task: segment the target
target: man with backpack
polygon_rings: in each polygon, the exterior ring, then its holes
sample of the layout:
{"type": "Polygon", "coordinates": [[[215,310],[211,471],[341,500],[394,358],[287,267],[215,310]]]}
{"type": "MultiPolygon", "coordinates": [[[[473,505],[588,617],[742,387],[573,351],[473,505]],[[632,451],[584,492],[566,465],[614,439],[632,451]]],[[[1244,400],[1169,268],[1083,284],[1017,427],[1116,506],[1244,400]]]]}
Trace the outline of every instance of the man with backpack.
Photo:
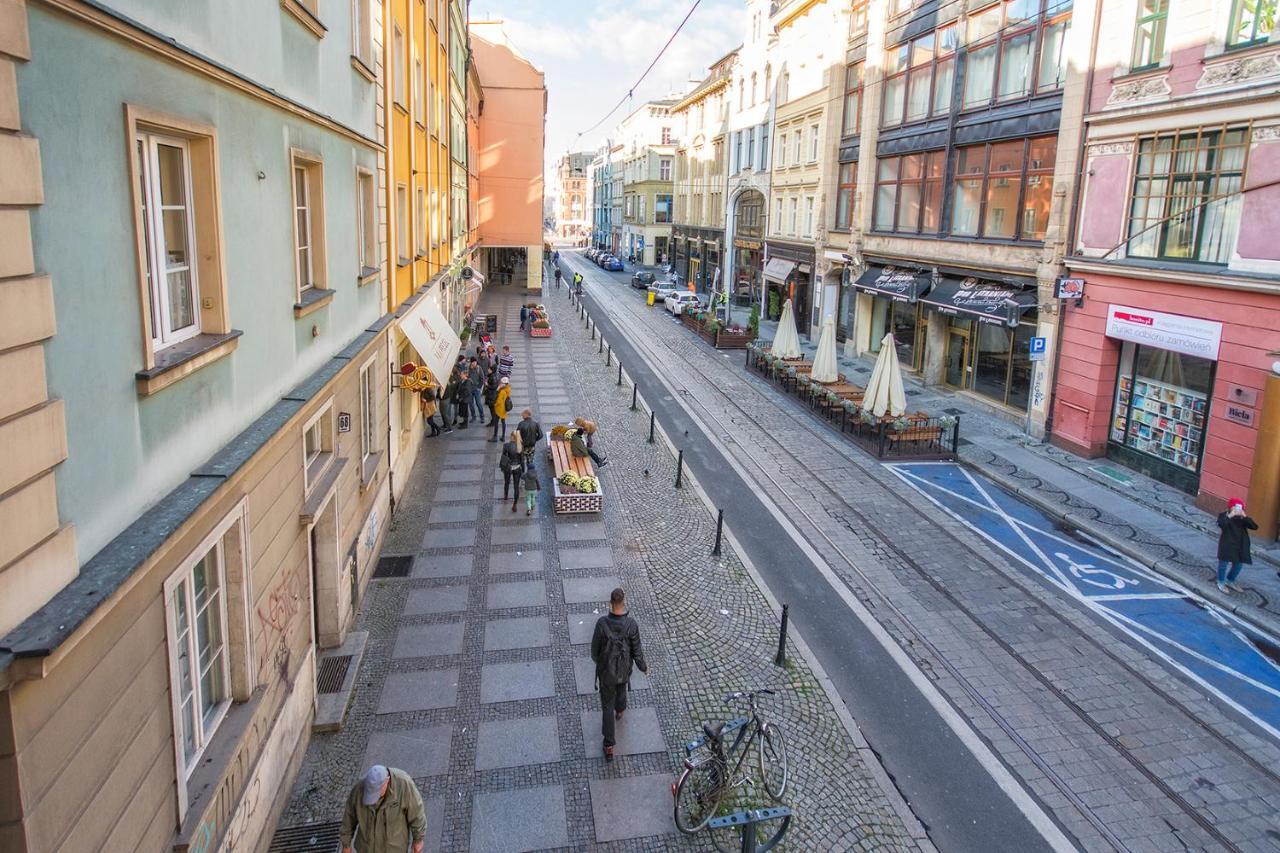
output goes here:
{"type": "Polygon", "coordinates": [[[534,453],[538,444],[544,436],[541,426],[533,417],[531,409],[524,409],[521,414],[522,419],[514,430],[520,434],[525,460],[526,469],[533,465],[534,453]]]}
{"type": "Polygon", "coordinates": [[[622,588],[615,588],[610,595],[610,612],[597,620],[591,643],[591,656],[596,665],[596,681],[601,697],[603,750],[606,761],[612,761],[615,743],[615,723],[622,719],[627,706],[627,693],[633,665],[647,675],[649,668],[643,653],[638,623],[628,615],[625,605],[625,594],[622,588]]]}

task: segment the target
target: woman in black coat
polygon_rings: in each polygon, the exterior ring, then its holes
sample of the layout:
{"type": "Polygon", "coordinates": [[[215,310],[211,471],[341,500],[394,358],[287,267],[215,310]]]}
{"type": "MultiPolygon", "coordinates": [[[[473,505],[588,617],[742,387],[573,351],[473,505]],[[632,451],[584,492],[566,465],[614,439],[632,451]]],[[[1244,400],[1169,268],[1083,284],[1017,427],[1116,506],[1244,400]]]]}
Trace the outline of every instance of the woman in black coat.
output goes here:
{"type": "Polygon", "coordinates": [[[1217,587],[1224,592],[1240,592],[1240,587],[1234,583],[1244,565],[1251,564],[1250,538],[1249,531],[1258,529],[1257,523],[1246,515],[1243,501],[1238,498],[1233,498],[1229,501],[1227,510],[1219,514],[1217,522],[1221,531],[1218,546],[1218,555],[1217,587]]]}

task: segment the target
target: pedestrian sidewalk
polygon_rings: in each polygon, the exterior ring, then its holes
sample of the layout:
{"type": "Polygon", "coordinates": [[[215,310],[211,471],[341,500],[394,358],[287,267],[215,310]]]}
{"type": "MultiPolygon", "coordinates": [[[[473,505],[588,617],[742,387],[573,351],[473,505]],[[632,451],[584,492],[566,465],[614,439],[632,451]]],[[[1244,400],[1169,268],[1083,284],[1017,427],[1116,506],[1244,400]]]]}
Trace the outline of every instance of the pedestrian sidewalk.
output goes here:
{"type": "MultiPolygon", "coordinates": [[[[1027,435],[1019,425],[1002,418],[967,395],[938,386],[926,386],[910,374],[904,373],[909,408],[960,417],[960,459],[1041,508],[1068,526],[1084,532],[1105,545],[1189,587],[1218,606],[1273,632],[1280,631],[1280,545],[1254,540],[1254,564],[1238,580],[1245,591],[1231,596],[1216,589],[1217,518],[1195,506],[1192,496],[1104,458],[1088,460],[1027,435]]],[[[874,365],[874,357],[838,357],[840,368],[856,381],[856,376],[868,377],[874,365]]],[[[776,323],[762,323],[761,339],[769,340],[776,331],[776,323]]],[[[812,359],[818,341],[801,339],[802,350],[812,359]]]]}
{"type": "Polygon", "coordinates": [[[551,510],[551,470],[542,451],[536,462],[544,491],[533,519],[509,509],[488,428],[473,427],[426,442],[389,530],[379,569],[388,575],[370,583],[356,626],[370,635],[352,706],[342,731],[313,736],[280,826],[332,838],[347,792],[371,762],[406,769],[424,794],[429,826],[427,850],[491,851],[554,849],[682,850],[708,848],[707,837],[685,838],[673,829],[671,785],[680,769],[683,743],[697,735],[699,720],[734,716],[721,700],[730,691],[769,685],[781,693],[765,710],[787,731],[794,806],[800,815],[790,836],[793,848],[920,850],[881,774],[865,762],[870,750],[851,735],[803,659],[775,668],[776,616],[736,555],[710,556],[715,524],[691,489],[674,489],[675,465],[664,445],[646,443],[647,417],[630,410],[631,396],[568,304],[567,291],[548,296],[554,338],[533,340],[518,332],[518,304],[528,296],[487,289],[478,310],[499,315],[498,344],[510,344],[517,359],[510,430],[523,407],[532,407],[545,429],[583,413],[599,424],[598,448],[610,458],[600,477],[606,510],[598,515],[555,518],[551,510]],[[653,678],[636,675],[612,764],[602,760],[599,706],[587,644],[612,588],[621,585],[640,627],[653,678]]]}

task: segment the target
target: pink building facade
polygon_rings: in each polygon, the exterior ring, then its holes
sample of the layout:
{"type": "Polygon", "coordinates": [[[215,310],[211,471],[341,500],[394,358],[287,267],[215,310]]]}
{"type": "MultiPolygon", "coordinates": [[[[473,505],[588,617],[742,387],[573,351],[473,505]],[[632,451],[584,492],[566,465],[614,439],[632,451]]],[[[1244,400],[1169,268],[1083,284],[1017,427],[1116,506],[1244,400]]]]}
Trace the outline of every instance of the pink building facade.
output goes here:
{"type": "Polygon", "coordinates": [[[1263,19],[1254,20],[1248,0],[1183,0],[1143,5],[1137,17],[1132,2],[1102,0],[1072,255],[1066,260],[1072,279],[1083,281],[1083,298],[1064,300],[1051,431],[1054,443],[1090,457],[1105,456],[1190,492],[1210,511],[1249,491],[1265,379],[1280,343],[1280,49],[1263,19]]]}

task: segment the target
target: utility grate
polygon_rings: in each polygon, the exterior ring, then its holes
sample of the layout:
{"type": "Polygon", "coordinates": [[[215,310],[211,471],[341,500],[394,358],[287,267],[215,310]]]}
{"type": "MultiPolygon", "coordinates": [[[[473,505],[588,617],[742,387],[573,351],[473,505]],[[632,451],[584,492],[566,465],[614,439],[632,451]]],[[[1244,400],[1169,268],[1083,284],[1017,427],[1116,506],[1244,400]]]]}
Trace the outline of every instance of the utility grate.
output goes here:
{"type": "Polygon", "coordinates": [[[384,556],[379,559],[377,567],[373,574],[373,578],[406,578],[410,573],[414,558],[410,555],[406,556],[384,556]]]}
{"type": "Polygon", "coordinates": [[[345,679],[353,657],[352,654],[321,658],[317,682],[317,694],[334,694],[339,692],[345,679]]]}
{"type": "Polygon", "coordinates": [[[961,409],[953,407],[943,409],[943,412],[949,415],[958,416],[964,413],[961,409]]]}
{"type": "Polygon", "coordinates": [[[277,830],[268,849],[268,853],[337,853],[340,840],[340,822],[334,821],[281,828],[277,830]]]}

